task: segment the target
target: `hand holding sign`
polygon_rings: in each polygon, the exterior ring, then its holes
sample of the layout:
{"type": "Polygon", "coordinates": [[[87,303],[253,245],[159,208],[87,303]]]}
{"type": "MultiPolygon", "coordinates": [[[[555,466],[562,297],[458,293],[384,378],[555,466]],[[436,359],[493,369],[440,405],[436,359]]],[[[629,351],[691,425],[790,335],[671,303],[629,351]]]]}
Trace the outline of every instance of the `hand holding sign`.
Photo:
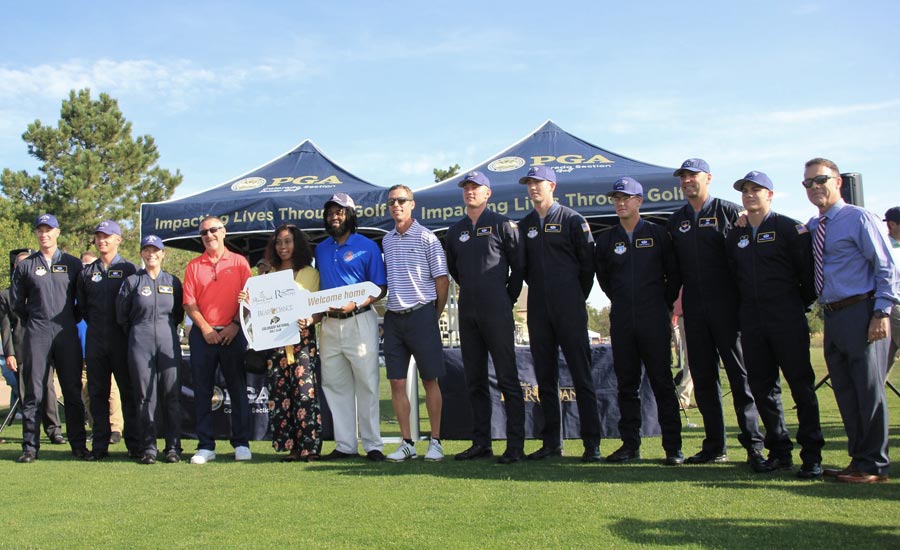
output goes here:
{"type": "Polygon", "coordinates": [[[290,269],[249,278],[244,288],[248,295],[249,302],[241,302],[241,325],[249,346],[258,351],[299,343],[300,335],[297,320],[310,317],[314,314],[324,312],[333,307],[340,307],[350,302],[363,303],[369,296],[378,297],[382,290],[372,282],[366,282],[314,292],[310,292],[300,289],[294,281],[290,269]]]}

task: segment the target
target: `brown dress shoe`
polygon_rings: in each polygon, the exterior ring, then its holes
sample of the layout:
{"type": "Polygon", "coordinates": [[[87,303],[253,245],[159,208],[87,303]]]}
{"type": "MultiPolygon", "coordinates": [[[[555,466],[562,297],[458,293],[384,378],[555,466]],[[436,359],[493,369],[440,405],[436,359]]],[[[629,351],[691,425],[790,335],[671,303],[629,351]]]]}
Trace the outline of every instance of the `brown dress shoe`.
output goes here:
{"type": "Polygon", "coordinates": [[[850,474],[855,472],[857,470],[853,467],[849,465],[842,469],[824,469],[822,474],[826,477],[831,477],[835,478],[840,476],[850,474]]]}
{"type": "Polygon", "coordinates": [[[850,473],[837,476],[836,481],[845,483],[864,484],[882,483],[888,481],[888,475],[882,475],[872,474],[865,472],[857,471],[850,473]]]}

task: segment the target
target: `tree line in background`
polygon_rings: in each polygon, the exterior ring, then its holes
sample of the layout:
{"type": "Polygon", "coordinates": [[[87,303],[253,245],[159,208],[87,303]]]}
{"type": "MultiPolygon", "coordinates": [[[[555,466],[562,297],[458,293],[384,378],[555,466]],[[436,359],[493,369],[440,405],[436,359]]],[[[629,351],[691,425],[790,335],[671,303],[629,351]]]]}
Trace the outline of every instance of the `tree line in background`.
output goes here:
{"type": "MultiPolygon", "coordinates": [[[[93,229],[100,221],[111,219],[120,223],[124,239],[119,251],[126,258],[139,264],[140,203],[168,200],[183,178],[179,170],[173,173],[156,165],[160,156],[152,135],[132,136],[132,125],[119,109],[117,101],[104,93],[92,100],[90,89],[71,90],[68,98],[62,101],[60,119],[55,127],[44,125],[39,119],[29,125],[22,136],[30,155],[40,163],[36,174],[4,168],[0,178],[0,251],[37,247],[32,225],[37,215],[47,212],[55,214],[61,225],[60,248],[77,257],[84,251],[93,251],[93,229]]],[[[171,248],[166,249],[165,269],[182,279],[187,263],[196,253],[171,248]]],[[[609,337],[609,306],[599,309],[587,305],[590,330],[609,337]]],[[[459,163],[445,169],[435,168],[433,172],[436,183],[459,174],[459,163]]],[[[811,332],[822,332],[822,317],[817,303],[808,316],[811,332]]],[[[0,261],[0,287],[8,284],[10,272],[9,262],[0,261]]]]}

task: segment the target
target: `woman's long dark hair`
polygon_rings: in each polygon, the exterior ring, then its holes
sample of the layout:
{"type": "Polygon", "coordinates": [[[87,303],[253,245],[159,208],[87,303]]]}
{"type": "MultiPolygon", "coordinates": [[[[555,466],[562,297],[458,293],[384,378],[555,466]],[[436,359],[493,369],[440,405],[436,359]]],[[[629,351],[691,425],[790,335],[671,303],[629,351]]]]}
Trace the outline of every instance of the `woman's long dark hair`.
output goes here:
{"type": "Polygon", "coordinates": [[[268,242],[265,249],[264,256],[269,263],[276,268],[281,267],[281,260],[276,251],[275,241],[278,235],[285,231],[290,232],[293,238],[294,244],[293,252],[291,260],[293,265],[293,269],[297,271],[312,264],[313,254],[309,241],[303,232],[296,226],[292,224],[284,224],[275,229],[268,242]]]}

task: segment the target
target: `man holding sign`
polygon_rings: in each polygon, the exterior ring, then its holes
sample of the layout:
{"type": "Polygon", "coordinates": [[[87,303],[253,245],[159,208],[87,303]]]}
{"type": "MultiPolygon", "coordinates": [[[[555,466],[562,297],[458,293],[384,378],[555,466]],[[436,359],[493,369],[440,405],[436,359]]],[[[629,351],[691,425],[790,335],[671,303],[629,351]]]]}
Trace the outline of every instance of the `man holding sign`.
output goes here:
{"type": "Polygon", "coordinates": [[[364,451],[368,459],[376,462],[385,460],[380,432],[378,342],[378,317],[372,305],[386,294],[387,284],[384,262],[378,244],[356,232],[357,220],[354,201],[346,193],[336,193],[324,205],[324,225],[329,237],[315,248],[316,265],[320,273],[320,289],[325,290],[368,281],[380,286],[381,294],[346,302],[314,316],[316,322],[322,321],[319,343],[322,369],[322,387],[333,417],[335,449],[323,459],[344,459],[358,456],[357,425],[364,451]]]}

